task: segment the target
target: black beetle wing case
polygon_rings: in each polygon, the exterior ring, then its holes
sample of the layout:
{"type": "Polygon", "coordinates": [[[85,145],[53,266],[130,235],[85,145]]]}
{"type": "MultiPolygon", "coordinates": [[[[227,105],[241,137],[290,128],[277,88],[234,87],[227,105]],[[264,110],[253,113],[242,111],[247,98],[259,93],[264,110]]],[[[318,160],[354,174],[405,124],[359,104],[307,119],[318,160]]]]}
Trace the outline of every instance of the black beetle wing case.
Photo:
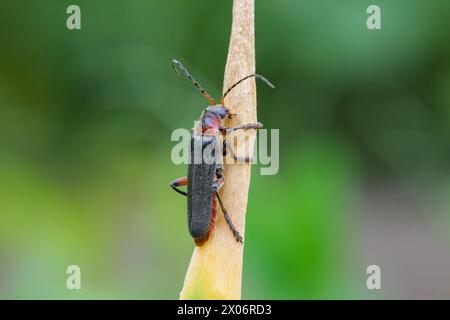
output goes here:
{"type": "Polygon", "coordinates": [[[214,147],[216,140],[216,136],[205,136],[193,134],[191,139],[190,154],[190,159],[188,169],[188,225],[190,234],[195,238],[200,238],[204,236],[209,232],[211,219],[212,201],[213,195],[212,186],[215,176],[217,166],[214,160],[216,152],[214,147]]]}

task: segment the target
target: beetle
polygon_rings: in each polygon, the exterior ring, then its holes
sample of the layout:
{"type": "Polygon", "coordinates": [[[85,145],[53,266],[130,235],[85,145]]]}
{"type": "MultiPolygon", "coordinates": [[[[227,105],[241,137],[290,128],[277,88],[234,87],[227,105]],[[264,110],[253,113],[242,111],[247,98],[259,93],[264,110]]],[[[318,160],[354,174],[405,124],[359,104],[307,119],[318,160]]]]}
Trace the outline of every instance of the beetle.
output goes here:
{"type": "Polygon", "coordinates": [[[260,75],[256,74],[247,75],[231,86],[222,96],[218,104],[191,75],[187,69],[178,61],[174,59],[171,64],[178,75],[180,69],[185,75],[209,101],[210,105],[205,108],[197,125],[192,129],[189,153],[188,175],[172,181],[170,185],[175,191],[187,197],[188,229],[197,246],[201,246],[208,241],[214,231],[219,205],[223,213],[225,220],[237,242],[243,243],[243,238],[233,223],[223,203],[218,191],[224,185],[224,172],[223,163],[220,158],[229,155],[235,160],[247,163],[252,161],[252,157],[238,157],[233,151],[229,141],[225,139],[226,135],[237,130],[258,129],[262,128],[262,123],[250,123],[230,128],[224,127],[221,124],[224,119],[232,116],[224,103],[224,99],[234,88],[247,79],[254,77],[263,81],[272,88],[275,88],[267,79],[260,75]],[[180,186],[187,186],[187,192],[179,189],[180,186]],[[219,135],[223,136],[223,141],[221,146],[219,135]]]}

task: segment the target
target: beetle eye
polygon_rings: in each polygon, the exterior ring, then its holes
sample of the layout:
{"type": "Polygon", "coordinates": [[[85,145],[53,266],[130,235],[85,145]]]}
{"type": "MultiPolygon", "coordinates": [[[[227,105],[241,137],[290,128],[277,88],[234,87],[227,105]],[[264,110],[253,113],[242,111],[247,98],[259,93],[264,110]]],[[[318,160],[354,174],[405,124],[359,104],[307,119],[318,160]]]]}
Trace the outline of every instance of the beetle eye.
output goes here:
{"type": "Polygon", "coordinates": [[[228,114],[228,110],[229,109],[226,108],[222,109],[222,110],[220,114],[220,117],[223,119],[225,119],[228,114]]]}
{"type": "Polygon", "coordinates": [[[229,111],[227,107],[223,106],[221,110],[221,111],[220,115],[223,120],[228,114],[228,110],[229,111]]]}

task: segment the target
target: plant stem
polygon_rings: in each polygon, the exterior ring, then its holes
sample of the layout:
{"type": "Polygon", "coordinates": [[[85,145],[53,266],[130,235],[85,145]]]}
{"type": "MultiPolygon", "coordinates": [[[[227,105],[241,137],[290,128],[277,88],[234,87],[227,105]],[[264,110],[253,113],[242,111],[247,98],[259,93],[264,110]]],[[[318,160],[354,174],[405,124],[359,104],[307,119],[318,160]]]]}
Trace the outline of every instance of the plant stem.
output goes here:
{"type": "MultiPolygon", "coordinates": [[[[204,246],[195,248],[186,274],[183,288],[179,299],[241,299],[243,251],[243,245],[236,242],[220,211],[214,232],[210,240],[204,246]]],[[[233,7],[232,27],[224,80],[224,91],[243,77],[255,73],[254,18],[254,0],[234,0],[233,7]]],[[[220,192],[223,202],[235,225],[244,238],[245,228],[245,218],[251,170],[250,164],[230,164],[225,166],[225,183],[220,192]]],[[[241,84],[227,96],[225,103],[232,113],[237,115],[225,123],[226,126],[234,126],[245,123],[256,123],[256,87],[254,78],[250,78],[241,84]]],[[[238,142],[235,152],[239,155],[248,155],[248,150],[253,150],[255,135],[253,130],[239,130],[228,138],[231,142],[235,136],[238,142]],[[242,148],[244,139],[248,139],[247,148],[242,148]]]]}

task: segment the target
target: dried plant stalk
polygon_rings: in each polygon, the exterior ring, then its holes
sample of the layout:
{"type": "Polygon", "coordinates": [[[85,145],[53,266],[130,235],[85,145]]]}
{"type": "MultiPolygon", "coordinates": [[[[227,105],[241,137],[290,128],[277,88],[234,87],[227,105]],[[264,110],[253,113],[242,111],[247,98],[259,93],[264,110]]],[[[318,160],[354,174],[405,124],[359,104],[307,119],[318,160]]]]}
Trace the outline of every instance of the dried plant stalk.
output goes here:
{"type": "MultiPolygon", "coordinates": [[[[180,298],[185,299],[241,299],[241,292],[243,253],[244,246],[236,242],[225,221],[220,211],[213,236],[204,246],[195,248],[188,268],[180,298]]],[[[231,36],[224,78],[224,90],[243,77],[255,73],[254,18],[254,0],[234,0],[231,36]]],[[[250,164],[230,164],[225,166],[225,184],[220,192],[224,203],[235,225],[243,237],[245,230],[245,218],[251,169],[250,164]]],[[[256,88],[254,78],[250,78],[240,85],[227,96],[225,104],[235,116],[231,120],[227,120],[226,126],[234,126],[245,123],[256,123],[256,88]]],[[[238,139],[236,151],[237,155],[249,155],[249,150],[253,150],[255,135],[253,130],[244,131],[240,130],[230,136],[229,140],[238,139]],[[243,147],[246,139],[247,147],[243,147]]]]}

